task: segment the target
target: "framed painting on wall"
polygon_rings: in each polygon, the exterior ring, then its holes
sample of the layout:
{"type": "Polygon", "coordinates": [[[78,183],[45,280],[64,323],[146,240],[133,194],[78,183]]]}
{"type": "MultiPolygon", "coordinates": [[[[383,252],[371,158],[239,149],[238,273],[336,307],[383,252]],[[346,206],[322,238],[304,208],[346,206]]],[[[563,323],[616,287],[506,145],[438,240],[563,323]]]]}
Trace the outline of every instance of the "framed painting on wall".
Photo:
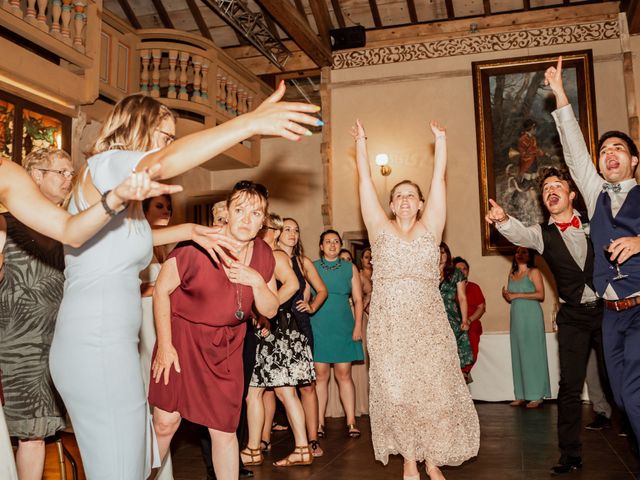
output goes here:
{"type": "Polygon", "coordinates": [[[489,207],[489,199],[493,199],[501,205],[507,213],[519,219],[527,226],[543,222],[547,218],[540,198],[539,181],[541,172],[548,167],[566,168],[560,141],[551,112],[556,108],[555,97],[549,87],[544,85],[544,73],[547,68],[556,64],[559,55],[563,55],[563,84],[595,163],[597,134],[592,56],[591,50],[496,60],[472,63],[478,155],[482,251],[483,255],[510,254],[515,249],[494,227],[487,224],[484,219],[489,207]]]}

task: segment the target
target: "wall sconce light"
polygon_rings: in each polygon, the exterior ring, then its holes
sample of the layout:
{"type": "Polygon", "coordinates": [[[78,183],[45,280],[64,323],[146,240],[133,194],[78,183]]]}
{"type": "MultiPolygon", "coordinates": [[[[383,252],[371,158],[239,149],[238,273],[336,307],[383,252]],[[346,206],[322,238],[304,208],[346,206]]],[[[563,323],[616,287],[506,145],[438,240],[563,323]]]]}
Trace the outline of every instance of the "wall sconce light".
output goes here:
{"type": "Polygon", "coordinates": [[[389,162],[389,156],[385,153],[381,153],[376,155],[375,160],[376,165],[380,167],[380,172],[382,176],[389,176],[392,170],[388,164],[389,162]]]}

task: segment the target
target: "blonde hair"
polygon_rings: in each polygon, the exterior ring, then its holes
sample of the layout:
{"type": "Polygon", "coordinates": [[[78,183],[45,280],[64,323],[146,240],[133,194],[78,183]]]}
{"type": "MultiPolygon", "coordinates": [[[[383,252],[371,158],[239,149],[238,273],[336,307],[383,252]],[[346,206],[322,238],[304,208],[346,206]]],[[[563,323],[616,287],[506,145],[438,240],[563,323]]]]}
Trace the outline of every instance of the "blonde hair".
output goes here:
{"type": "Polygon", "coordinates": [[[149,151],[153,146],[153,134],[163,120],[167,118],[176,119],[170,109],[158,101],[151,97],[140,94],[134,94],[123,98],[115,106],[106,119],[94,143],[89,151],[89,155],[94,155],[106,151],[116,149],[131,151],[149,151]]]}
{"type": "MultiPolygon", "coordinates": [[[[168,118],[176,119],[174,115],[169,108],[153,98],[142,94],[135,94],[124,97],[116,104],[105,120],[94,143],[86,155],[91,156],[110,150],[119,150],[145,152],[153,149],[153,136],[160,123],[168,118]]],[[[73,190],[72,195],[79,209],[79,193],[83,183],[87,167],[86,161],[78,173],[78,180],[73,190]]],[[[141,202],[131,202],[127,218],[144,219],[141,202]]]]}
{"type": "Polygon", "coordinates": [[[31,151],[23,160],[23,165],[26,171],[29,172],[34,169],[41,168],[46,168],[50,167],[54,159],[58,158],[62,158],[71,162],[71,157],[66,151],[56,148],[42,148],[31,151]]]}
{"type": "Polygon", "coordinates": [[[284,226],[284,222],[283,220],[278,214],[274,213],[269,213],[267,216],[267,221],[272,224],[274,228],[277,228],[280,232],[282,231],[284,226]]]}

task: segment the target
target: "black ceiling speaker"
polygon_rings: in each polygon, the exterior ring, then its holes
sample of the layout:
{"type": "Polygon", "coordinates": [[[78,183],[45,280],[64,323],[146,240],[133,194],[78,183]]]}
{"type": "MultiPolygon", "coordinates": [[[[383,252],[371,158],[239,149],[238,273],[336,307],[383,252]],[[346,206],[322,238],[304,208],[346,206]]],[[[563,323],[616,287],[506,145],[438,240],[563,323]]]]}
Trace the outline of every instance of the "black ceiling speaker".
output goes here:
{"type": "Polygon", "coordinates": [[[337,50],[359,48],[364,47],[366,43],[366,37],[365,28],[359,25],[355,26],[330,30],[331,42],[331,47],[333,51],[337,50]]]}

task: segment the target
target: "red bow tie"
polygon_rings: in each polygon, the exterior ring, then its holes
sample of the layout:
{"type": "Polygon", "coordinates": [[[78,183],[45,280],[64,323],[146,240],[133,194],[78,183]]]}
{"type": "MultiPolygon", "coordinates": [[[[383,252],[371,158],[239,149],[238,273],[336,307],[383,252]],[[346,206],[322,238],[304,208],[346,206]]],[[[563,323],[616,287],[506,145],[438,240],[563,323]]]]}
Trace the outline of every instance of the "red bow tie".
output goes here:
{"type": "Polygon", "coordinates": [[[581,224],[579,218],[575,215],[570,222],[566,223],[555,222],[556,226],[559,228],[561,232],[563,232],[570,227],[578,228],[579,229],[581,224]]]}

